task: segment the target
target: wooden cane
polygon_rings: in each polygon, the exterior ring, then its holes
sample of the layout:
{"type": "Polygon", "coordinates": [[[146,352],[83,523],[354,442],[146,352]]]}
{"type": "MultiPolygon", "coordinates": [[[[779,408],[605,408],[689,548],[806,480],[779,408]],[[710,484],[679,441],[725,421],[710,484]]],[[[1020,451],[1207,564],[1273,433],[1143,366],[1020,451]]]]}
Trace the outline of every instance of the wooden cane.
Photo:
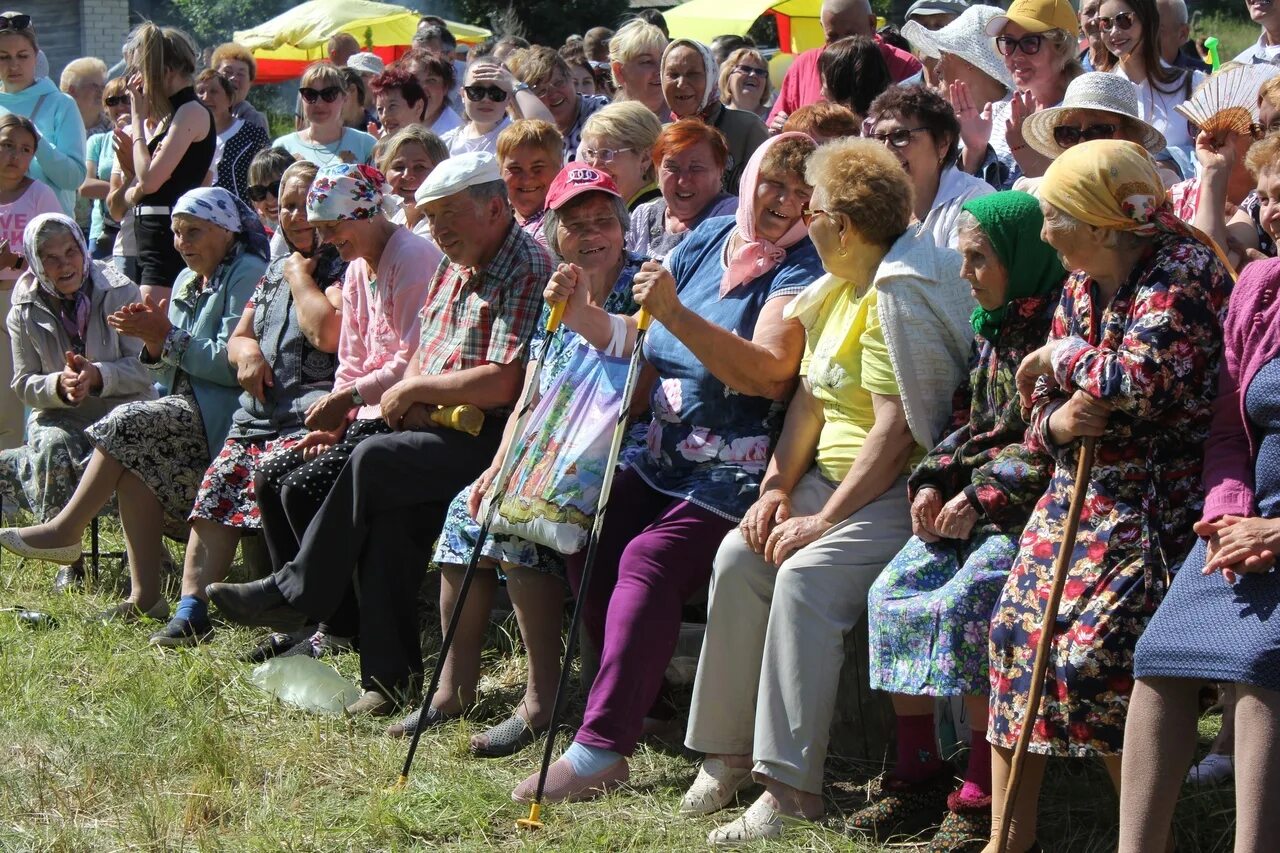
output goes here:
{"type": "Polygon", "coordinates": [[[1080,519],[1094,461],[1096,436],[1085,436],[1082,441],[1071,500],[1061,542],[1054,566],[1051,589],[1043,617],[1022,725],[1014,750],[997,837],[996,853],[1006,853],[1011,825],[1021,781],[1021,772],[1037,718],[1045,680],[1057,613],[1070,566],[1080,519]]]}

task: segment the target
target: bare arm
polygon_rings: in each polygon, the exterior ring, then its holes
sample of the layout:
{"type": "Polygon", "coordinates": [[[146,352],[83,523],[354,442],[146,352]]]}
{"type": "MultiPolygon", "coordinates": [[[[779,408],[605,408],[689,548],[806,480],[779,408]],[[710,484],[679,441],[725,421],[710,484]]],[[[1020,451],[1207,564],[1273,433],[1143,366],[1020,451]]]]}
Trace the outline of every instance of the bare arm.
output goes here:
{"type": "Polygon", "coordinates": [[[520,361],[507,364],[488,363],[463,370],[425,376],[420,371],[419,358],[411,357],[403,378],[383,392],[379,404],[383,418],[392,429],[398,429],[413,404],[439,405],[472,404],[485,411],[507,407],[513,404],[523,383],[525,367],[520,361]]]}
{"type": "Polygon", "coordinates": [[[784,401],[794,388],[804,342],[804,328],[798,320],[785,320],[782,315],[789,298],[774,298],[766,303],[757,321],[752,339],[746,340],[690,311],[682,305],[662,322],[716,378],[736,392],[784,401]]]}
{"type": "Polygon", "coordinates": [[[204,138],[205,134],[214,132],[204,107],[193,104],[185,104],[175,115],[171,126],[153,156],[148,150],[139,118],[134,119],[133,157],[136,177],[139,183],[133,200],[157,191],[170,179],[182,158],[193,143],[204,138]]]}
{"type": "Polygon", "coordinates": [[[820,434],[825,421],[822,403],[814,396],[807,380],[801,380],[788,408],[782,431],[760,486],[761,495],[772,490],[778,490],[788,494],[812,465],[820,434]]]}
{"type": "Polygon", "coordinates": [[[874,423],[852,466],[819,514],[830,524],[839,524],[886,492],[902,474],[914,448],[915,443],[899,396],[872,395],[874,423]]]}
{"type": "Polygon", "coordinates": [[[261,356],[260,345],[254,333],[253,322],[255,311],[254,305],[250,302],[246,304],[245,308],[227,343],[227,359],[233,367],[239,367],[246,357],[255,354],[261,356]]]}
{"type": "Polygon", "coordinates": [[[118,170],[113,170],[110,182],[110,188],[106,197],[107,210],[115,221],[122,221],[126,215],[130,206],[125,197],[127,190],[133,183],[132,179],[126,180],[124,174],[118,170]]]}
{"type": "Polygon", "coordinates": [[[316,260],[304,258],[300,253],[294,253],[285,264],[284,277],[290,289],[301,330],[309,342],[320,351],[330,353],[337,352],[342,319],[341,310],[341,289],[336,287],[337,305],[327,291],[321,291],[314,278],[316,260]]]}
{"type": "Polygon", "coordinates": [[[87,176],[79,188],[79,194],[83,197],[97,200],[106,199],[111,186],[110,182],[94,177],[97,172],[97,163],[89,160],[86,164],[87,176]]]}

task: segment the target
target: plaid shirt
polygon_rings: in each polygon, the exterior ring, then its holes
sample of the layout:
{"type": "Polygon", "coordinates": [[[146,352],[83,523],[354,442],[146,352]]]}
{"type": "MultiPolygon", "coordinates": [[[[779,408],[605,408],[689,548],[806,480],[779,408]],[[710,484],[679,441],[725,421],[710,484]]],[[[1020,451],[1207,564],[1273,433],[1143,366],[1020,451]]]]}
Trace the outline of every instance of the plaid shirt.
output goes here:
{"type": "Polygon", "coordinates": [[[542,292],[554,269],[547,253],[513,220],[506,237],[494,258],[483,268],[466,267],[444,260],[435,274],[428,300],[422,310],[418,355],[421,374],[428,375],[473,368],[487,363],[508,364],[523,358],[542,309],[542,292]]]}

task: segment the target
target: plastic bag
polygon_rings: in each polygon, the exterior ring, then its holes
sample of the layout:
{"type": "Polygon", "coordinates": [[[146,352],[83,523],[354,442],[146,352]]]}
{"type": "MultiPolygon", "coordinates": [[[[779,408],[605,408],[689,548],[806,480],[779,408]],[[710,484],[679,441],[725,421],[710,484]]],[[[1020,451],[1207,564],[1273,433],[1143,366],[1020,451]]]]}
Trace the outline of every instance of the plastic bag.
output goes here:
{"type": "Polygon", "coordinates": [[[252,670],[250,679],[255,685],[284,702],[314,713],[341,714],[346,706],[356,701],[361,696],[358,686],[344,678],[331,667],[313,658],[302,656],[275,657],[252,670]]]}
{"type": "Polygon", "coordinates": [[[514,535],[553,549],[568,556],[583,548],[595,514],[610,444],[619,413],[629,360],[606,356],[580,339],[567,365],[539,400],[513,450],[517,463],[492,525],[493,532],[514,535]]]}

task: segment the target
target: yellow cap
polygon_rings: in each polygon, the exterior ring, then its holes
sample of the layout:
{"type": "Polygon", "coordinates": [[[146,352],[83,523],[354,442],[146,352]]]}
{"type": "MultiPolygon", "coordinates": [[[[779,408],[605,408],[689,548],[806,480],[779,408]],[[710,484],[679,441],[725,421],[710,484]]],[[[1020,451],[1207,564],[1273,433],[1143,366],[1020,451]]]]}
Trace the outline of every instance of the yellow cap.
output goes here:
{"type": "Polygon", "coordinates": [[[1061,29],[1074,36],[1079,37],[1079,21],[1077,15],[1068,0],[1014,0],[1004,14],[991,19],[986,28],[986,34],[997,37],[1009,21],[1016,24],[1031,33],[1041,33],[1054,29],[1061,29]]]}

